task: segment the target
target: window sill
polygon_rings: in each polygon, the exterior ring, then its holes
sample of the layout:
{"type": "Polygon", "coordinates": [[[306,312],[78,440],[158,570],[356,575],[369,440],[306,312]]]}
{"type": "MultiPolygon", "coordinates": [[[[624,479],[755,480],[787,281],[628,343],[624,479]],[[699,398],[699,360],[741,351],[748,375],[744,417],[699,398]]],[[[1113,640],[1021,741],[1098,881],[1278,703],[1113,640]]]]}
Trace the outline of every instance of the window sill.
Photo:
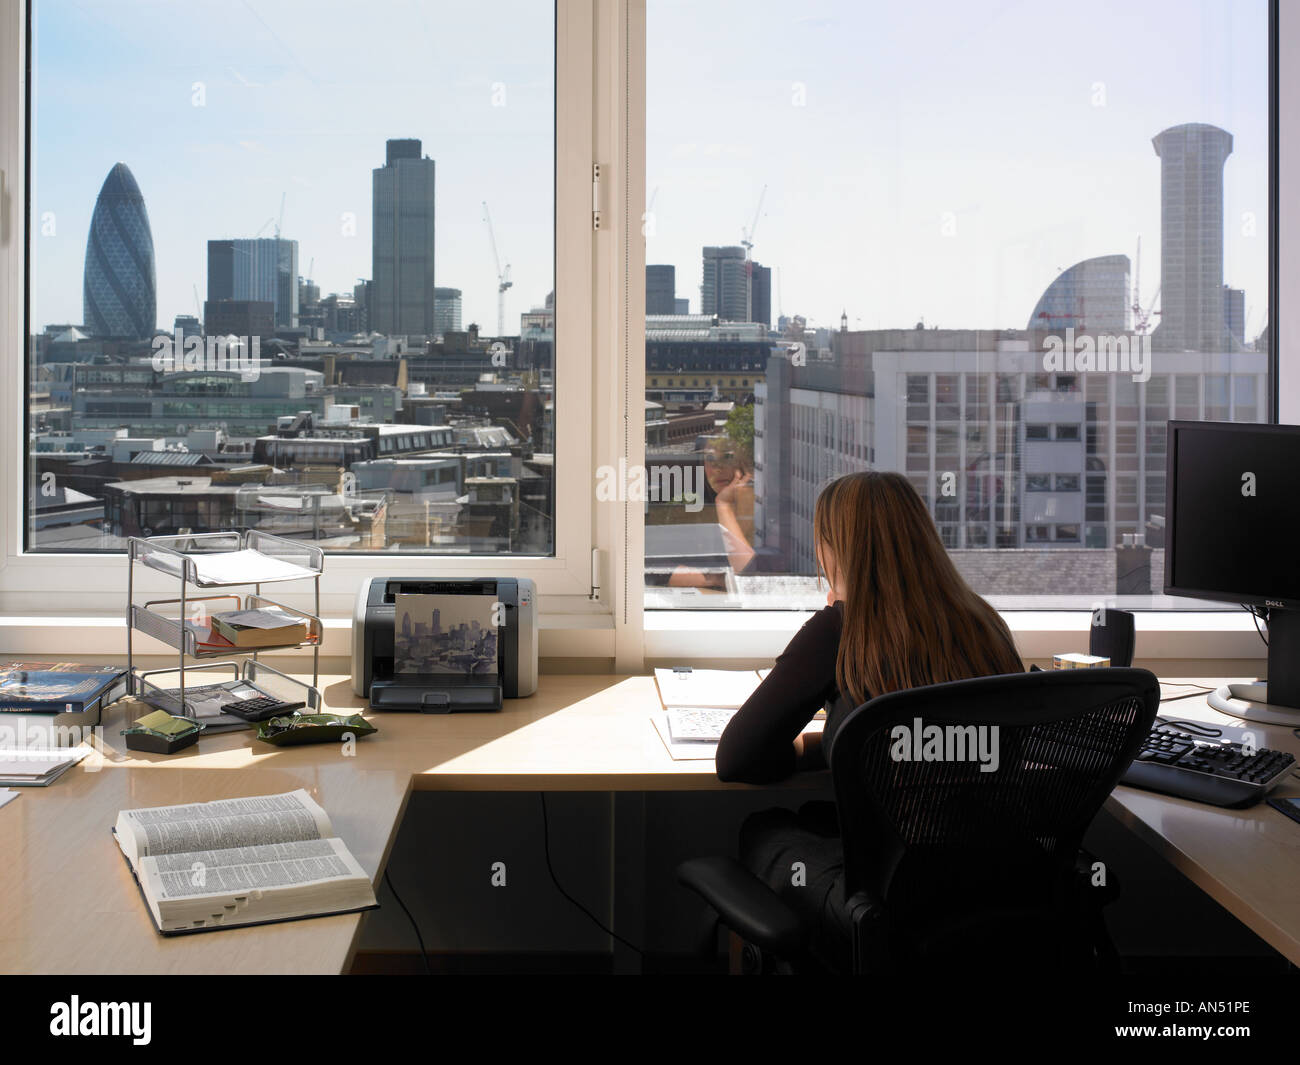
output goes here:
{"type": "MultiPolygon", "coordinates": [[[[779,654],[795,631],[811,616],[810,612],[757,611],[737,612],[684,611],[651,611],[645,615],[644,653],[647,662],[722,659],[742,661],[770,660],[779,654]]],[[[1144,662],[1186,661],[1264,660],[1268,652],[1245,611],[1157,611],[1136,613],[1138,659],[1144,662]]],[[[1001,611],[1011,630],[1020,654],[1027,662],[1049,660],[1057,653],[1087,649],[1087,636],[1093,614],[1088,610],[1036,611],[1001,611]]]]}
{"type": "MultiPolygon", "coordinates": [[[[115,616],[0,616],[0,655],[10,658],[53,659],[110,656],[118,660],[125,657],[126,639],[124,618],[115,616]],[[78,648],[74,656],[58,649],[70,647],[78,648]]],[[[539,628],[539,653],[542,658],[600,657],[612,658],[614,654],[614,627],[609,615],[556,614],[541,617],[539,628]]],[[[351,617],[323,618],[324,636],[321,646],[321,658],[349,659],[351,654],[351,617]]],[[[176,651],[146,635],[137,633],[136,654],[153,657],[176,656],[176,651]]],[[[283,657],[306,655],[307,651],[292,651],[283,657]]]]}
{"type": "MultiPolygon", "coordinates": [[[[810,615],[807,611],[677,611],[649,611],[645,613],[644,656],[647,663],[771,662],[810,615]]],[[[1169,611],[1136,613],[1140,661],[1263,661],[1267,653],[1247,614],[1238,611],[1169,611]]],[[[124,621],[117,616],[0,616],[0,654],[12,658],[123,656],[125,649],[124,621]],[[75,646],[76,656],[57,650],[75,646]]],[[[1085,649],[1091,612],[1079,611],[1003,611],[1023,658],[1039,662],[1063,651],[1085,649]]],[[[614,630],[610,615],[548,614],[541,617],[539,648],[541,658],[613,658],[614,630]]],[[[350,654],[350,618],[326,618],[322,657],[347,658],[350,654]]],[[[141,655],[160,656],[175,653],[143,634],[137,647],[141,655]]]]}

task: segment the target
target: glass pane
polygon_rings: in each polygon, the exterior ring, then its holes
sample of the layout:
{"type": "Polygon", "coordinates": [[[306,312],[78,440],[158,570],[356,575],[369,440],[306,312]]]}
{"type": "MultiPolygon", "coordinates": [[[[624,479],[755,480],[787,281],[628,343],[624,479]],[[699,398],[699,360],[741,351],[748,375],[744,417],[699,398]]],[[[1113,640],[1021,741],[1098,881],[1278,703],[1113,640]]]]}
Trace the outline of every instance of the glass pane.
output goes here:
{"type": "Polygon", "coordinates": [[[710,344],[710,370],[664,410],[666,446],[650,440],[650,462],[677,469],[704,463],[703,502],[694,508],[652,501],[647,512],[647,602],[653,607],[819,607],[811,523],[818,491],[836,475],[873,469],[903,472],[930,509],[941,537],[972,586],[999,606],[1088,605],[1117,596],[1120,571],[1139,573],[1124,588],[1150,591],[1130,605],[1199,606],[1162,597],[1166,426],[1170,418],[1255,420],[1269,417],[1268,0],[1104,0],[1097,4],[1004,5],[996,0],[925,0],[909,5],[833,0],[812,11],[771,0],[649,0],[647,60],[647,367],[688,366],[691,350],[710,344]],[[1141,63],[1102,63],[1119,42],[1141,41],[1141,63]],[[1059,40],[1070,48],[1033,67],[990,58],[1038,56],[1059,40]],[[728,388],[728,368],[744,364],[754,387],[728,388]]]}
{"type": "Polygon", "coordinates": [[[311,0],[157,2],[153,0],[33,0],[32,113],[28,547],[39,550],[119,550],[126,536],[252,528],[312,541],[327,550],[549,555],[554,551],[554,9],[535,0],[490,3],[311,0]]]}

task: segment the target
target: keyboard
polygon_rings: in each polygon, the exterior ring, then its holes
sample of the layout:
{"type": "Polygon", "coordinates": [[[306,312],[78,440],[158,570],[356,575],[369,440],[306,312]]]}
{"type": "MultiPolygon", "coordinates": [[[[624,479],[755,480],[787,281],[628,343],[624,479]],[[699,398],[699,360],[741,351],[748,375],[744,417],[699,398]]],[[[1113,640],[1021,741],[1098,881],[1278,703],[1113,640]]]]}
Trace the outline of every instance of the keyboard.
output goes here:
{"type": "Polygon", "coordinates": [[[262,696],[238,700],[221,706],[222,712],[231,714],[252,722],[257,722],[278,714],[302,708],[306,704],[301,701],[295,702],[287,701],[269,696],[262,696]]]}
{"type": "Polygon", "coordinates": [[[708,709],[691,708],[687,709],[671,709],[667,711],[669,730],[673,742],[708,742],[717,743],[735,711],[727,709],[708,709]]]}
{"type": "Polygon", "coordinates": [[[1292,755],[1243,743],[1247,729],[1222,726],[1220,737],[1200,736],[1171,724],[1158,724],[1148,736],[1141,749],[1121,779],[1121,783],[1216,806],[1241,808],[1252,805],[1261,799],[1290,773],[1297,762],[1292,755]]]}

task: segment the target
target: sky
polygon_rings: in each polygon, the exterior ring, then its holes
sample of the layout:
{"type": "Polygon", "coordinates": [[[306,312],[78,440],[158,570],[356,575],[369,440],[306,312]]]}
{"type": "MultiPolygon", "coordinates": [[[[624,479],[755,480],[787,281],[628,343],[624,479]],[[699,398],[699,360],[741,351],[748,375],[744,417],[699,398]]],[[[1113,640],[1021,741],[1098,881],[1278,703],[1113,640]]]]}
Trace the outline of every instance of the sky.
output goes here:
{"type": "MultiPolygon", "coordinates": [[[[738,243],[756,216],[753,258],[773,268],[773,309],[836,327],[844,310],[852,326],[1023,327],[1039,296],[1060,270],[1091,256],[1142,251],[1141,295],[1149,303],[1159,283],[1159,163],[1150,138],[1170,125],[1207,121],[1234,134],[1234,150],[1225,167],[1225,282],[1245,288],[1249,335],[1264,325],[1267,272],[1267,0],[916,0],[912,3],[746,0],[647,0],[647,262],[676,265],[678,294],[699,309],[700,246],[738,243]]],[[[207,239],[272,235],[284,200],[282,236],[299,241],[300,270],[329,294],[371,275],[370,179],[388,137],[418,137],[437,164],[437,284],[464,290],[464,322],[496,323],[496,274],[481,204],[489,202],[502,264],[511,264],[508,330],[553,288],[553,11],[543,0],[496,0],[489,4],[420,0],[34,0],[33,322],[79,322],[86,236],[96,194],[114,162],[127,162],[143,191],[155,241],[160,326],[205,298],[207,239]]]]}
{"type": "Polygon", "coordinates": [[[1142,236],[1142,296],[1149,301],[1159,283],[1160,163],[1150,139],[1166,127],[1191,122],[1213,123],[1234,134],[1234,150],[1225,167],[1225,282],[1244,289],[1256,332],[1264,322],[1267,278],[1267,4],[1262,0],[938,0],[778,3],[761,0],[649,0],[647,186],[654,224],[646,262],[676,265],[679,295],[698,308],[701,244],[739,244],[767,188],[755,231],[753,258],[773,268],[773,308],[837,328],[843,310],[852,329],[912,326],[1023,328],[1042,292],[1060,270],[1093,255],[1134,254],[1142,236]],[[1242,236],[1242,213],[1254,212],[1256,236],[1242,236]]]}
{"type": "Polygon", "coordinates": [[[322,294],[347,291],[372,274],[371,171],[384,163],[386,139],[416,137],[436,164],[436,284],[463,289],[464,319],[495,328],[497,276],[481,203],[488,202],[503,266],[512,266],[507,311],[518,331],[518,313],[543,302],[553,286],[554,17],[548,5],[529,0],[497,0],[487,5],[409,0],[35,0],[33,294],[34,323],[81,322],[85,245],[97,191],[116,161],[129,165],[144,196],[155,245],[159,324],[168,329],[177,314],[195,314],[194,287],[206,299],[206,242],[211,239],[273,235],[284,199],[281,236],[299,241],[299,271],[321,285],[322,294]],[[53,212],[56,233],[43,235],[44,213],[53,212]]]}

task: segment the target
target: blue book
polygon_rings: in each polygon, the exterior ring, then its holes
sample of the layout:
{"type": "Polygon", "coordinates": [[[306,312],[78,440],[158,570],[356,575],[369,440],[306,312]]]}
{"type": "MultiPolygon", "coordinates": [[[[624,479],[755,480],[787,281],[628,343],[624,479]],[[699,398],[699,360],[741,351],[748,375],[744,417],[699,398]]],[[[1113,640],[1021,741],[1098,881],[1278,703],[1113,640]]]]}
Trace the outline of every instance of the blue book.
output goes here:
{"type": "Polygon", "coordinates": [[[101,709],[126,693],[127,672],[119,666],[101,666],[67,663],[12,662],[0,665],[0,713],[83,714],[101,709]]]}

